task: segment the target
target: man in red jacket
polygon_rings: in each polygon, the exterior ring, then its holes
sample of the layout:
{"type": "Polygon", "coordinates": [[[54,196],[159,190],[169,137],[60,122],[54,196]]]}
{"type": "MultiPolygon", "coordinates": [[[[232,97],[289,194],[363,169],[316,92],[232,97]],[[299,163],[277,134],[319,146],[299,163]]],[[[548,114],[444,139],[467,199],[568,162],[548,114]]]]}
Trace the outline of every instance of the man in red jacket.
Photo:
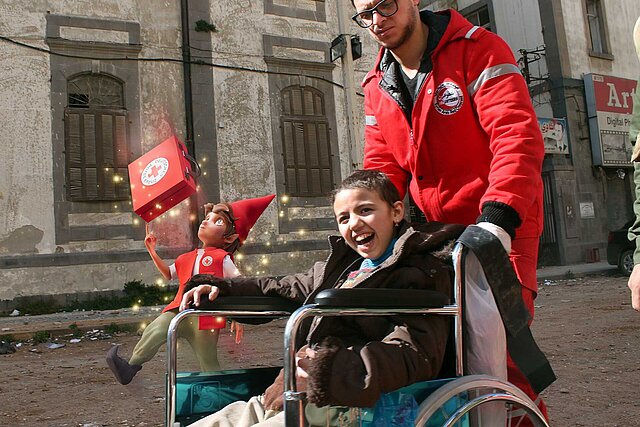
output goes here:
{"type": "MultiPolygon", "coordinates": [[[[365,94],[365,139],[364,168],[383,170],[403,195],[407,189],[427,220],[449,223],[476,224],[497,235],[508,253],[522,285],[522,298],[533,317],[533,301],[537,293],[536,269],[539,237],[543,227],[541,166],[544,156],[544,145],[525,82],[519,71],[510,48],[500,37],[467,21],[453,9],[436,13],[418,9],[419,0],[352,0],[357,13],[352,18],[382,46],[375,65],[362,82],[365,94]]],[[[534,400],[538,397],[510,358],[508,359],[508,377],[534,400]]],[[[544,402],[538,404],[546,415],[544,402]]]]}

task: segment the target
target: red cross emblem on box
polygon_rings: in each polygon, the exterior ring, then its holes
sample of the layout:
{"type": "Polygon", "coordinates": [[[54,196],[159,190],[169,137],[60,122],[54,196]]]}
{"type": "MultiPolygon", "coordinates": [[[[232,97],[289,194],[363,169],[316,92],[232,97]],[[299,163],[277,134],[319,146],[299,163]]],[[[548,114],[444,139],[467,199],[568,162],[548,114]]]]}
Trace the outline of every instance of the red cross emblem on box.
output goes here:
{"type": "Polygon", "coordinates": [[[188,153],[185,146],[176,136],[172,136],[139,158],[128,165],[131,192],[132,196],[133,209],[144,221],[149,222],[184,200],[196,192],[196,177],[199,173],[199,168],[196,162],[188,153]]]}

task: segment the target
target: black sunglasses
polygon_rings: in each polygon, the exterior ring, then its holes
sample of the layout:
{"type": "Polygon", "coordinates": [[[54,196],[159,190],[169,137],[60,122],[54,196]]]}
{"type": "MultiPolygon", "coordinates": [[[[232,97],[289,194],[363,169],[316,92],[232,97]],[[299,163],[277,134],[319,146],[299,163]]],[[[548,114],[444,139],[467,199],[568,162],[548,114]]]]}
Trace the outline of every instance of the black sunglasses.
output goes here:
{"type": "Polygon", "coordinates": [[[364,10],[352,16],[352,18],[361,28],[366,28],[370,27],[373,23],[373,13],[376,12],[380,15],[384,17],[389,17],[395,14],[398,10],[397,0],[382,0],[373,7],[369,9],[364,10]]]}

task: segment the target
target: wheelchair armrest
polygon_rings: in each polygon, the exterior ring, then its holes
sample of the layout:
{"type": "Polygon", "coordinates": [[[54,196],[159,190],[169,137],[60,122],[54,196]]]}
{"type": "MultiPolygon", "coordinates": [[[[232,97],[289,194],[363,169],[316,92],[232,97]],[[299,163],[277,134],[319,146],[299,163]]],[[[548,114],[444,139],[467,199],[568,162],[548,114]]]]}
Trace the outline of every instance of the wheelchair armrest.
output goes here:
{"type": "Polygon", "coordinates": [[[213,303],[207,299],[202,300],[199,307],[191,306],[191,308],[198,310],[222,310],[273,311],[282,311],[291,313],[302,305],[297,302],[283,298],[278,297],[256,296],[225,296],[217,298],[213,303]]]}
{"type": "Polygon", "coordinates": [[[449,297],[441,292],[427,290],[376,288],[370,289],[353,288],[349,289],[329,289],[321,291],[315,298],[314,302],[322,307],[378,308],[440,308],[450,303],[449,297]]]}

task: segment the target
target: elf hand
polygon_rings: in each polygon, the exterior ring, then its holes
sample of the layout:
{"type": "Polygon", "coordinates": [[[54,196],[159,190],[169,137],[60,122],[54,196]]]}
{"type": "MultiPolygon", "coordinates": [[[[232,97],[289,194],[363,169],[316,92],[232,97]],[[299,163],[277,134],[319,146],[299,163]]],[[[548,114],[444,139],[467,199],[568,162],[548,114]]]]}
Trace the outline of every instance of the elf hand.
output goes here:
{"type": "Polygon", "coordinates": [[[235,343],[239,345],[242,340],[244,335],[244,329],[243,325],[237,322],[232,320],[231,322],[230,331],[233,333],[235,330],[235,343]]]}
{"type": "Polygon", "coordinates": [[[149,228],[149,224],[147,222],[145,225],[145,229],[146,235],[144,241],[145,246],[149,252],[151,252],[155,251],[155,247],[157,242],[157,238],[149,228]]]}

